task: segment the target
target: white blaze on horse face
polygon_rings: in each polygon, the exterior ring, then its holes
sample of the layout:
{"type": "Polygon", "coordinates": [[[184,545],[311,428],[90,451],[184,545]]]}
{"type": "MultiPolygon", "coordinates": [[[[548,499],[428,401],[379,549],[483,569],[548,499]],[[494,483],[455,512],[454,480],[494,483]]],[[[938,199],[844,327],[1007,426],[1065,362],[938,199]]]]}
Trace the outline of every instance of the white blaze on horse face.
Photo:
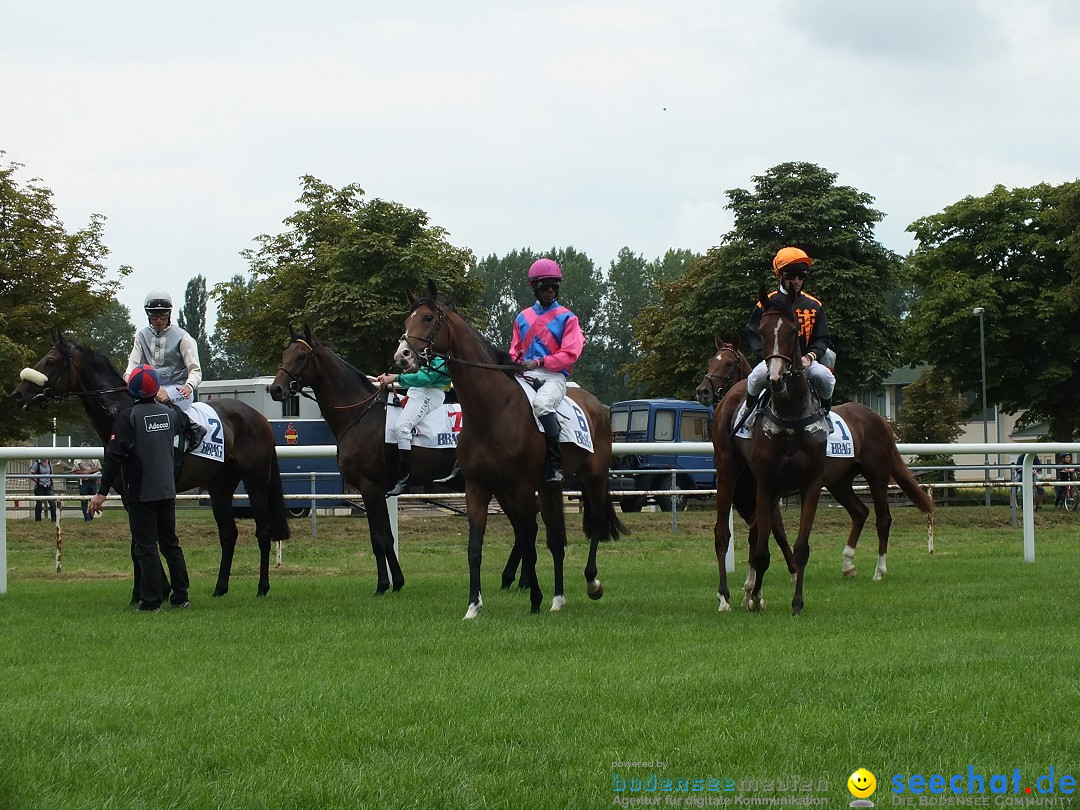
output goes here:
{"type": "Polygon", "coordinates": [[[398,367],[403,371],[412,372],[417,370],[418,366],[415,354],[409,346],[406,340],[402,339],[394,355],[394,360],[398,367]]]}
{"type": "Polygon", "coordinates": [[[778,382],[783,374],[783,361],[779,356],[775,356],[779,354],[779,332],[782,326],[782,320],[777,317],[775,326],[772,333],[772,342],[770,351],[767,354],[772,356],[768,361],[767,367],[768,371],[768,377],[771,382],[778,382]]]}

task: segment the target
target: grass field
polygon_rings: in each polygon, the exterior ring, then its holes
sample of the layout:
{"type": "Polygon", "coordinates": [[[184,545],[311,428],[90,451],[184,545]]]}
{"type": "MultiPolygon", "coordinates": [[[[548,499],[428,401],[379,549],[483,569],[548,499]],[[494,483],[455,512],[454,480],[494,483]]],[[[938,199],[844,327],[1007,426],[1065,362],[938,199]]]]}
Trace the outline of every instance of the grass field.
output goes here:
{"type": "MultiPolygon", "coordinates": [[[[832,807],[848,806],[847,776],[861,766],[877,775],[876,806],[890,806],[892,776],[982,773],[989,798],[991,775],[1021,773],[1020,796],[1043,774],[1080,776],[1080,600],[1080,517],[1047,511],[1037,513],[1036,563],[1023,564],[1019,529],[1009,529],[1006,509],[970,507],[937,511],[937,553],[928,556],[923,518],[911,509],[897,509],[886,581],[871,582],[877,539],[864,533],[854,580],[838,575],[846,521],[834,508],[818,513],[802,617],[790,616],[791,586],[777,554],[765,582],[768,612],[717,614],[710,514],[688,511],[672,535],[666,514],[623,515],[634,531],[630,539],[602,546],[599,564],[607,595],[594,604],[583,593],[585,547],[572,510],[566,609],[550,615],[550,557],[541,545],[539,571],[545,590],[544,613],[530,615],[527,595],[498,590],[499,573],[510,545],[504,521],[493,518],[486,547],[484,612],[476,622],[462,623],[467,594],[466,525],[461,518],[409,518],[401,523],[405,590],[377,599],[365,524],[358,518],[320,518],[318,541],[310,540],[307,521],[297,521],[267,599],[255,599],[257,559],[250,522],[245,522],[229,595],[210,598],[219,555],[208,512],[182,513],[182,536],[192,576],[192,609],[139,616],[131,610],[126,521],[115,511],[90,524],[65,520],[64,574],[54,574],[50,524],[9,521],[9,593],[0,598],[3,642],[0,646],[0,808],[276,808],[280,807],[557,808],[609,807],[641,796],[665,807],[804,797],[832,807]]],[[[734,591],[742,584],[744,547],[740,541],[734,591]]]]}

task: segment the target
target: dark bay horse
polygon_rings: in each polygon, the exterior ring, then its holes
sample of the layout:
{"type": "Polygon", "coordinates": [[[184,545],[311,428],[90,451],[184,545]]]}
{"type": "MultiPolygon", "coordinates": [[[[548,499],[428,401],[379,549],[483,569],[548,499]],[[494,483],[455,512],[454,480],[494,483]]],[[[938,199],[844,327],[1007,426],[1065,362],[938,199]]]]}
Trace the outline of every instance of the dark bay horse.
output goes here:
{"type": "MultiPolygon", "coordinates": [[[[933,501],[920,486],[896,449],[896,440],[889,422],[870,408],[858,403],[846,403],[832,407],[832,412],[844,419],[850,431],[854,453],[854,458],[825,457],[824,486],[848,513],[852,520],[852,527],[843,551],[841,573],[846,577],[856,576],[854,561],[857,544],[870,511],[854,490],[854,479],[861,474],[867,483],[874,507],[876,531],[878,538],[878,557],[873,578],[877,582],[885,576],[887,552],[892,519],[888,499],[889,480],[895,481],[915,507],[927,515],[932,515],[933,501]]],[[[731,423],[721,427],[719,402],[726,392],[748,376],[750,367],[735,342],[727,343],[717,337],[717,354],[710,360],[707,374],[697,389],[696,396],[704,404],[716,404],[713,427],[714,443],[717,429],[730,433],[731,423]]],[[[786,533],[776,514],[773,524],[773,534],[782,551],[787,547],[786,533]]],[[[724,611],[728,596],[725,591],[717,594],[724,611]]],[[[746,518],[736,498],[736,509],[746,518]]],[[[744,389],[740,389],[737,399],[741,400],[744,389]]],[[[742,478],[751,477],[747,470],[742,478]]]]}
{"type": "MultiPolygon", "coordinates": [[[[332,351],[305,326],[303,336],[290,327],[290,343],[283,354],[280,369],[269,388],[270,396],[279,401],[305,387],[311,388],[324,419],[336,438],[338,447],[337,462],[344,480],[359,490],[363,499],[378,576],[376,595],[382,595],[392,586],[395,592],[403,587],[405,580],[396,554],[385,492],[395,484],[394,469],[384,456],[385,440],[386,399],[368,377],[332,351]]],[[[412,456],[411,483],[421,485],[445,478],[453,473],[456,451],[452,448],[435,449],[415,447],[412,456]]],[[[395,444],[390,452],[399,452],[395,444]]]]}
{"type": "MultiPolygon", "coordinates": [[[[412,306],[395,359],[402,371],[414,371],[437,354],[445,357],[463,412],[463,425],[458,444],[458,460],[466,479],[466,498],[470,532],[468,550],[470,573],[469,603],[465,619],[476,618],[482,605],[480,577],[483,541],[491,498],[496,497],[514,527],[515,543],[511,558],[522,560],[522,576],[530,585],[531,610],[538,613],[543,597],[536,575],[537,496],[547,532],[547,544],[554,562],[554,595],[550,609],[557,611],[564,605],[563,572],[566,537],[561,487],[541,485],[541,471],[545,455],[545,440],[536,423],[526,396],[514,376],[521,368],[505,352],[498,350],[439,297],[437,287],[430,281],[426,295],[417,300],[410,295],[412,306]]],[[[589,597],[599,600],[604,589],[597,577],[597,543],[626,533],[608,496],[608,472],[611,454],[610,412],[592,395],[577,387],[566,392],[586,415],[594,447],[593,454],[569,443],[561,445],[566,474],[579,476],[584,508],[583,528],[591,544],[584,573],[589,597]]]]}
{"type": "MultiPolygon", "coordinates": [[[[754,424],[747,446],[746,460],[757,484],[755,518],[757,534],[752,557],[750,592],[747,596],[747,606],[752,612],[766,607],[760,591],[770,562],[768,542],[772,527],[772,515],[781,495],[796,491],[801,495],[800,524],[793,552],[796,569],[795,591],[792,602],[792,613],[797,616],[804,607],[803,590],[806,565],[810,554],[809,540],[823,482],[826,441],[829,433],[827,416],[812,393],[803,368],[797,322],[793,308],[795,296],[769,298],[763,290],[758,301],[763,310],[759,327],[766,366],[769,398],[754,424]]],[[[722,487],[718,479],[717,510],[726,499],[730,509],[731,489],[726,480],[722,487]]]]}
{"type": "MultiPolygon", "coordinates": [[[[184,453],[176,485],[178,492],[200,487],[208,490],[219,535],[221,559],[214,597],[227,594],[238,532],[232,508],[233,495],[239,483],[243,482],[249,497],[260,554],[260,574],[257,595],[264,596],[269,592],[269,565],[271,542],[289,538],[289,528],[272,429],[265,417],[246,404],[234,399],[216,399],[211,403],[224,434],[226,460],[222,463],[184,453]]],[[[43,386],[24,379],[11,394],[24,408],[68,395],[78,396],[103,444],[107,445],[116,415],[134,404],[121,375],[104,354],[70,341],[58,332],[54,332],[54,345],[33,367],[47,379],[43,386]]]]}

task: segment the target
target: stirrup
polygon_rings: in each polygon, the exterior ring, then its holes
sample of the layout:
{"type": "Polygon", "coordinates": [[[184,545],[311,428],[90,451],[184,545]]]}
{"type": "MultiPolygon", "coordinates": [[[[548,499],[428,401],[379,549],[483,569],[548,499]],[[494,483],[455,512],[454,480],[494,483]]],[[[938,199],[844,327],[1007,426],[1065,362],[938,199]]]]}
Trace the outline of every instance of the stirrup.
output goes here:
{"type": "Polygon", "coordinates": [[[396,483],[391,489],[386,492],[386,497],[395,497],[405,493],[407,491],[408,487],[409,476],[405,476],[396,483]]]}

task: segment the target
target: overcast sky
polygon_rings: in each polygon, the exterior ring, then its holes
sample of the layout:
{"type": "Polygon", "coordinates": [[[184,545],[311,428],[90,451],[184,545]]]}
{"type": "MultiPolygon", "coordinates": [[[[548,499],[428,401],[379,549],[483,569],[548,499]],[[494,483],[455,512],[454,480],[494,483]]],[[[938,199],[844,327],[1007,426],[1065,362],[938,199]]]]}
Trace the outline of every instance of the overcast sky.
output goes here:
{"type": "Polygon", "coordinates": [[[725,190],[753,187],[752,177],[784,161],[811,161],[837,174],[839,183],[872,195],[887,217],[876,233],[882,244],[902,254],[914,247],[905,226],[966,196],[1042,182],[1057,184],[1080,177],[1080,4],[1073,0],[687,0],[375,2],[189,0],[181,3],[0,0],[0,151],[25,166],[16,179],[40,178],[51,190],[67,230],[83,227],[93,212],[104,215],[110,267],[134,267],[118,296],[140,324],[142,300],[149,288],[164,285],[180,303],[187,280],[201,272],[212,285],[248,268],[239,254],[258,234],[282,232],[282,220],[297,210],[301,174],[310,174],[337,187],[356,182],[370,195],[424,210],[454,243],[482,257],[524,247],[575,246],[605,268],[623,245],[651,259],[674,247],[705,251],[731,228],[725,190]]]}

